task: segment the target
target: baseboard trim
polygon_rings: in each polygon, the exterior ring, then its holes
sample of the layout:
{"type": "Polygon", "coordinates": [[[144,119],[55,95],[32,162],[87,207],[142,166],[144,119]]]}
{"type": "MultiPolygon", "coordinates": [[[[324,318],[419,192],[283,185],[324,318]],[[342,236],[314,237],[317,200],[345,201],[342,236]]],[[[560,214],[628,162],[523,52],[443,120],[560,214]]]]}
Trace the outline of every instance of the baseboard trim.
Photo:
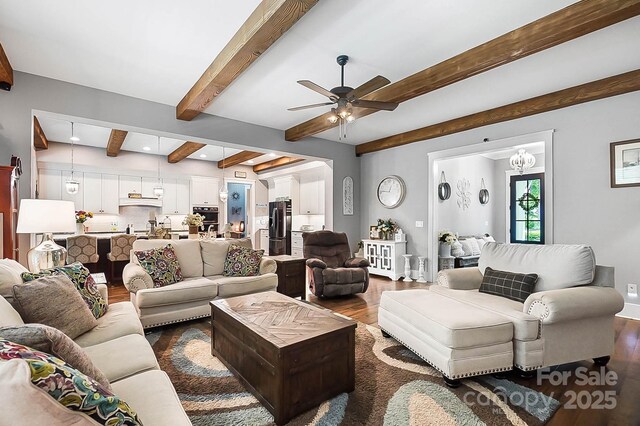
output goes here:
{"type": "Polygon", "coordinates": [[[640,305],[636,304],[626,303],[625,302],[623,310],[617,314],[615,315],[617,316],[631,319],[640,320],[640,305]]]}

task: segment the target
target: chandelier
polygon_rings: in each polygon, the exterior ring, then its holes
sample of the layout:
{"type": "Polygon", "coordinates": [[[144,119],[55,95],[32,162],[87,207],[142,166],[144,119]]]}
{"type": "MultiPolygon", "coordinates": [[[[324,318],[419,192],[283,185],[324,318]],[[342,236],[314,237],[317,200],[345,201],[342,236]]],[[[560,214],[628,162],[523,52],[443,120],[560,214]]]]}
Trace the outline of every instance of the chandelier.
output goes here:
{"type": "Polygon", "coordinates": [[[339,139],[341,140],[347,137],[347,124],[355,121],[355,117],[353,116],[352,105],[345,99],[339,99],[337,108],[331,108],[331,114],[328,118],[330,123],[334,124],[338,121],[339,129],[339,139]]]}
{"type": "Polygon", "coordinates": [[[521,174],[525,171],[531,168],[535,165],[535,157],[524,149],[519,149],[518,152],[510,157],[510,164],[511,168],[517,171],[521,174]]]}

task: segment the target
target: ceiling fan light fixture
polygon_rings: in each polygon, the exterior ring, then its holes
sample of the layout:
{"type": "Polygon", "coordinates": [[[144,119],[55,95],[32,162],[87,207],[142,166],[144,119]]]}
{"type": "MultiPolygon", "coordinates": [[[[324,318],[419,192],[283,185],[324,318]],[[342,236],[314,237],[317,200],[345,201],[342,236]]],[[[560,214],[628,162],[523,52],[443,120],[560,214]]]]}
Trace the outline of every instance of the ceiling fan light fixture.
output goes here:
{"type": "Polygon", "coordinates": [[[347,118],[346,117],[347,122],[351,123],[351,122],[355,121],[355,117],[354,116],[350,114],[347,118]]]}

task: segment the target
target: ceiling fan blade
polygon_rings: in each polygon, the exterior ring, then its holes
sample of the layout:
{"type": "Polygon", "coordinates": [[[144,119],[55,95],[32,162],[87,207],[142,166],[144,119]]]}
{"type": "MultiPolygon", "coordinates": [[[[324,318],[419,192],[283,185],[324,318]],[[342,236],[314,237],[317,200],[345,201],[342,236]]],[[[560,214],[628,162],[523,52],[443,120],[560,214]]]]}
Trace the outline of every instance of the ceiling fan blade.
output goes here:
{"type": "Polygon", "coordinates": [[[339,98],[335,94],[324,88],[308,80],[299,80],[298,83],[306,87],[331,99],[332,100],[336,100],[339,98]]]}
{"type": "Polygon", "coordinates": [[[362,100],[356,99],[351,102],[352,106],[360,108],[366,108],[382,110],[392,111],[396,109],[399,104],[394,102],[388,102],[374,101],[362,100]]]}
{"type": "Polygon", "coordinates": [[[367,82],[352,90],[346,95],[347,99],[353,99],[360,98],[378,89],[390,84],[390,81],[386,78],[382,76],[378,75],[367,82]]]}
{"type": "Polygon", "coordinates": [[[332,105],[336,102],[326,102],[324,103],[313,104],[309,105],[296,107],[292,108],[288,108],[288,111],[297,111],[312,108],[323,106],[332,105]]]}

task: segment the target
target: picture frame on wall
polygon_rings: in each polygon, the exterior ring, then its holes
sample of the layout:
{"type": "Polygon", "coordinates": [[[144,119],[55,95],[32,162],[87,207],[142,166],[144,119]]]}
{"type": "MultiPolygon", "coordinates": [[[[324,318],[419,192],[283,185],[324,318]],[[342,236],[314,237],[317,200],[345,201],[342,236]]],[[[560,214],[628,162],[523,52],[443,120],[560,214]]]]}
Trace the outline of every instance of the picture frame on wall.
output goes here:
{"type": "Polygon", "coordinates": [[[372,225],[371,227],[370,225],[369,238],[372,239],[380,239],[380,232],[377,227],[377,225],[372,225]]]}
{"type": "Polygon", "coordinates": [[[610,143],[610,165],[611,187],[614,188],[640,186],[640,139],[623,141],[610,143]]]}

